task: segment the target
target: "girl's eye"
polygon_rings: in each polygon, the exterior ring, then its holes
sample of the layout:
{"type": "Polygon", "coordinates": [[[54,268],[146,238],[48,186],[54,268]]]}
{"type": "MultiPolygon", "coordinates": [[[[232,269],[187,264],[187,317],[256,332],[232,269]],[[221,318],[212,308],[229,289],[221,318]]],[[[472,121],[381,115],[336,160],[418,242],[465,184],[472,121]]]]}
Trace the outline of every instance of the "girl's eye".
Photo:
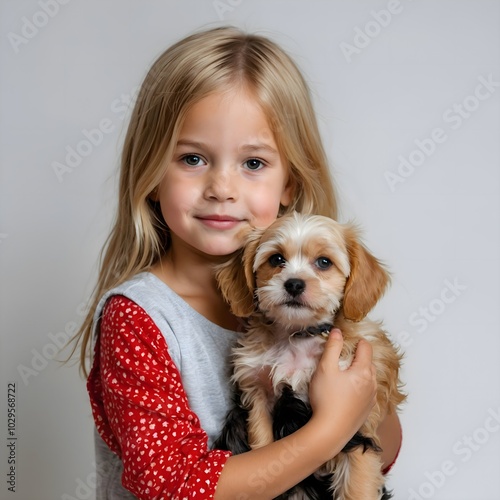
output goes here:
{"type": "Polygon", "coordinates": [[[324,270],[329,269],[333,264],[331,260],[326,257],[319,257],[315,262],[315,264],[319,269],[324,270]]]}
{"type": "Polygon", "coordinates": [[[187,165],[192,166],[199,166],[203,164],[204,164],[202,159],[199,155],[190,154],[182,157],[182,161],[187,165]]]}
{"type": "Polygon", "coordinates": [[[286,261],[284,257],[280,254],[275,254],[270,256],[268,260],[269,264],[273,267],[281,267],[285,265],[286,261]]]}
{"type": "Polygon", "coordinates": [[[245,164],[249,170],[253,170],[253,171],[261,169],[264,165],[262,161],[254,158],[253,158],[246,161],[245,164]]]}

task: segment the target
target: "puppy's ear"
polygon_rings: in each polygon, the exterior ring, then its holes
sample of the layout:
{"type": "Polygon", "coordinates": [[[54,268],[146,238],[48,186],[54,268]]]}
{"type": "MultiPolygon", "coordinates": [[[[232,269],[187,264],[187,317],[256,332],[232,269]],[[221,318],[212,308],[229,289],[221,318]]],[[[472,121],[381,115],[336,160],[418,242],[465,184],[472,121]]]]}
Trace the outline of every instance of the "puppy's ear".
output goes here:
{"type": "Polygon", "coordinates": [[[224,298],[229,304],[232,312],[235,316],[244,318],[250,316],[255,310],[254,294],[255,286],[255,279],[253,271],[253,265],[256,251],[260,241],[263,231],[258,229],[254,229],[246,235],[244,247],[239,251],[225,263],[216,267],[215,274],[218,284],[224,298]]]}
{"type": "Polygon", "coordinates": [[[390,281],[389,275],[380,262],[361,244],[356,230],[352,227],[348,227],[345,232],[346,238],[346,243],[350,261],[351,271],[346,283],[343,302],[343,306],[344,316],[348,319],[356,322],[362,320],[375,305],[381,297],[390,281]]]}

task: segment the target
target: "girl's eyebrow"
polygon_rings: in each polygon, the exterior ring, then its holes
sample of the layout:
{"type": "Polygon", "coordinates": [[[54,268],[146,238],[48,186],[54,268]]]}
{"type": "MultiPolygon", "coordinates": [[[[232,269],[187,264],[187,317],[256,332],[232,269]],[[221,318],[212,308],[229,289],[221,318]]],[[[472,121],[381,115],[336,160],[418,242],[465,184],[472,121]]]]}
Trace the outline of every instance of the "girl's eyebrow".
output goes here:
{"type": "Polygon", "coordinates": [[[249,153],[260,151],[263,151],[269,154],[274,155],[278,155],[278,151],[270,145],[265,143],[256,143],[254,144],[247,144],[243,145],[238,149],[242,151],[242,152],[249,153]]]}
{"type": "Polygon", "coordinates": [[[184,139],[180,139],[179,141],[178,139],[176,146],[187,146],[195,148],[200,149],[206,148],[206,145],[200,142],[184,139]]]}
{"type": "MultiPolygon", "coordinates": [[[[262,151],[272,155],[278,155],[278,151],[270,145],[262,142],[259,142],[251,144],[245,144],[239,147],[238,150],[245,153],[252,153],[262,151]]],[[[210,147],[206,144],[201,142],[187,139],[179,139],[177,143],[177,147],[181,146],[185,146],[197,149],[207,150],[210,147]]]]}

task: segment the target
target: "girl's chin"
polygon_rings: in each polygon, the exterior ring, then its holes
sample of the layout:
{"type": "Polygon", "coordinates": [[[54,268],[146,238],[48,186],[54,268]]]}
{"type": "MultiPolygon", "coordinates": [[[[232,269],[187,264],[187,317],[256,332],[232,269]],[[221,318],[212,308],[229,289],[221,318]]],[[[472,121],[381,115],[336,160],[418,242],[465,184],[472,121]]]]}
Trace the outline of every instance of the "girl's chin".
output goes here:
{"type": "Polygon", "coordinates": [[[209,256],[216,258],[220,257],[221,258],[228,256],[232,254],[241,248],[242,244],[235,243],[231,244],[225,243],[223,244],[211,244],[201,245],[198,250],[202,253],[209,256]]]}
{"type": "Polygon", "coordinates": [[[220,250],[213,249],[209,249],[204,252],[205,254],[210,256],[216,259],[224,260],[225,257],[228,257],[235,253],[236,251],[240,249],[240,247],[236,247],[232,249],[223,249],[225,250],[219,249],[220,250]]]}

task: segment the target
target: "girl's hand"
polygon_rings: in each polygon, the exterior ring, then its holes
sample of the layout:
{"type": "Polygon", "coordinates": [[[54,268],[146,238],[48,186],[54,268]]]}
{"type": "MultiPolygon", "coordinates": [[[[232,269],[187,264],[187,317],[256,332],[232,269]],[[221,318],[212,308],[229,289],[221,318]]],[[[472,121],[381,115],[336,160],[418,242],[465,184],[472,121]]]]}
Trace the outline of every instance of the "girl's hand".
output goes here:
{"type": "Polygon", "coordinates": [[[319,428],[331,428],[332,422],[338,431],[345,437],[346,442],[356,433],[365,421],[375,403],[376,391],[376,381],[375,368],[372,362],[372,347],[369,342],[362,340],[358,344],[354,359],[350,367],[343,371],[339,368],[339,359],[343,344],[343,339],[340,330],[333,329],[326,343],[324,352],[311,382],[309,393],[310,401],[313,412],[313,418],[318,424],[319,428]]]}

